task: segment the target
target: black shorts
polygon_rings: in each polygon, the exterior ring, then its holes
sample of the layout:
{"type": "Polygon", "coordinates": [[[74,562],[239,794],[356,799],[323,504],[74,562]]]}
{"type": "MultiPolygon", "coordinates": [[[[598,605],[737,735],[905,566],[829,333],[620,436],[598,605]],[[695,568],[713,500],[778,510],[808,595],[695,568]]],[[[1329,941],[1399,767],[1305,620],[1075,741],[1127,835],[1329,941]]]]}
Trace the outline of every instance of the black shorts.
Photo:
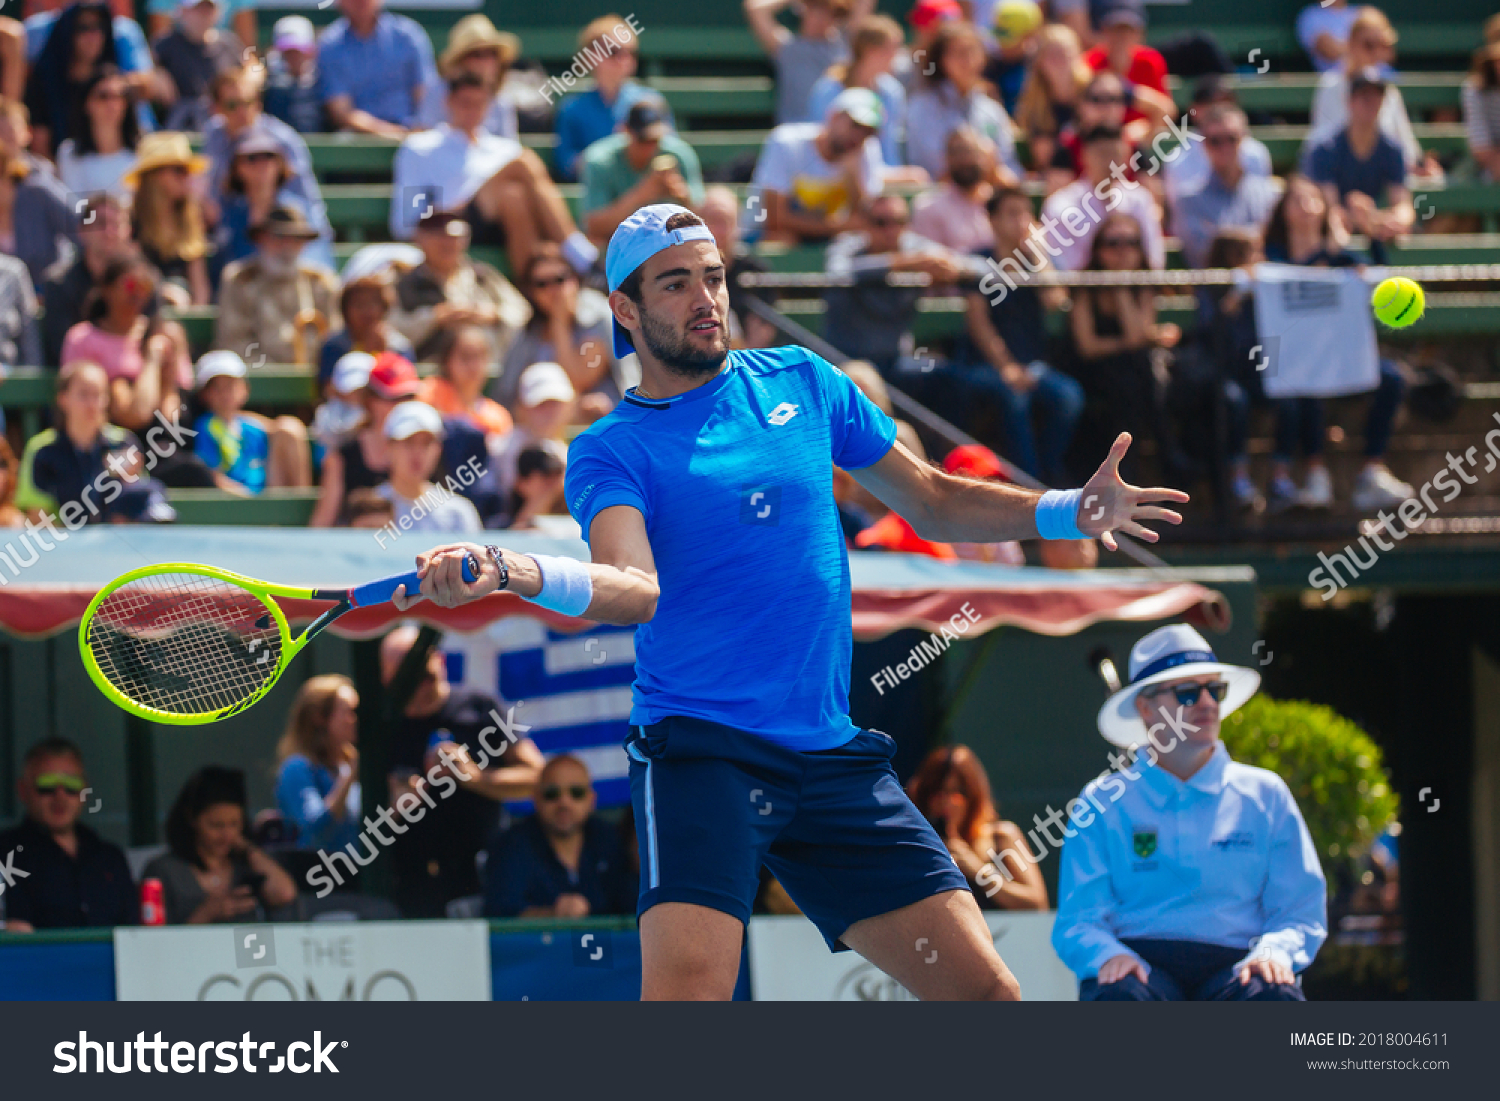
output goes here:
{"type": "Polygon", "coordinates": [[[464,209],[463,216],[471,229],[471,244],[479,246],[502,247],[506,244],[506,237],[503,225],[487,220],[480,211],[475,201],[471,199],[464,209]]]}

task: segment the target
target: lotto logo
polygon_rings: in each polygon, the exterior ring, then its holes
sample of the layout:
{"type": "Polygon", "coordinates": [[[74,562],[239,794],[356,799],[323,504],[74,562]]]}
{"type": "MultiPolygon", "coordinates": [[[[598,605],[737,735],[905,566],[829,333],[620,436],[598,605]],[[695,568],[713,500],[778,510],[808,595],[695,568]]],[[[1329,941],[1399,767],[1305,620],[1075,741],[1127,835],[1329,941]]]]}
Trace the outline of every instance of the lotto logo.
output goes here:
{"type": "Polygon", "coordinates": [[[785,424],[798,414],[799,409],[795,404],[784,402],[779,405],[769,414],[767,419],[768,423],[774,426],[780,426],[785,424]]]}

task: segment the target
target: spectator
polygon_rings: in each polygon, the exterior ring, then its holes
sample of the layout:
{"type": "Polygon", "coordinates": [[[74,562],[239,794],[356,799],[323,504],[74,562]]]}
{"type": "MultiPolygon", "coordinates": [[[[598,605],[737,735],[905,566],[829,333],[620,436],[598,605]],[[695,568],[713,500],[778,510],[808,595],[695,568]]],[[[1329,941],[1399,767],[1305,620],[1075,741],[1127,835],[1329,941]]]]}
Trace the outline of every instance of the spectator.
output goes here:
{"type": "Polygon", "coordinates": [[[1489,183],[1500,179],[1500,43],[1492,43],[1475,51],[1469,75],[1463,83],[1461,95],[1469,154],[1480,170],[1481,178],[1489,183]]]}
{"type": "Polygon", "coordinates": [[[146,865],[142,878],[162,880],[167,924],[239,923],[268,920],[268,911],[291,904],[298,893],[293,880],[272,858],[245,838],[246,802],[244,774],[238,770],[209,765],[189,776],[168,814],[165,829],[168,851],[146,865]]]}
{"type": "Polygon", "coordinates": [[[623,130],[594,142],[583,152],[581,173],[584,190],[582,209],[584,228],[593,241],[606,244],[619,223],[641,206],[659,202],[672,202],[696,208],[703,200],[703,182],[698,156],[690,145],[671,131],[665,100],[645,96],[633,103],[626,115],[623,130]]]}
{"type": "Polygon", "coordinates": [[[129,86],[116,66],[106,63],[98,66],[83,88],[80,104],[81,114],[70,128],[74,136],[64,139],[58,147],[56,161],[59,179],[74,196],[87,196],[93,193],[124,191],[123,178],[134,167],[140,134],[138,122],[130,101],[129,86]]]}
{"type": "MultiPolygon", "coordinates": [[[[943,459],[943,469],[950,474],[957,474],[973,478],[1008,481],[1000,459],[991,449],[979,444],[957,446],[943,459]]],[[[1025,554],[1018,540],[989,543],[955,543],[951,545],[956,555],[962,560],[987,562],[1001,565],[1020,567],[1026,564],[1025,554]]]]}
{"type": "Polygon", "coordinates": [[[295,827],[299,848],[335,850],[355,841],[361,829],[362,793],[359,777],[358,718],[359,696],[349,678],[340,674],[320,674],[303,681],[291,706],[287,726],[277,747],[278,767],[275,798],[285,822],[295,827]]]}
{"type": "Polygon", "coordinates": [[[459,323],[483,326],[493,337],[501,355],[512,346],[532,313],[524,296],[494,266],[472,259],[467,251],[471,235],[470,225],[454,212],[433,210],[418,223],[415,241],[425,257],[422,263],[399,277],[395,285],[396,307],[392,315],[393,326],[414,345],[421,360],[430,359],[441,328],[459,323]]]}
{"type": "Polygon", "coordinates": [[[408,360],[393,352],[384,352],[376,356],[360,399],[364,409],[363,422],[350,432],[343,446],[325,454],[321,475],[320,495],[309,522],[310,527],[330,527],[346,519],[346,496],[356,489],[376,487],[386,480],[391,467],[384,427],[386,419],[397,404],[414,398],[420,386],[416,370],[408,360]]]}
{"type": "Polygon", "coordinates": [[[1322,187],[1334,221],[1346,230],[1365,233],[1371,238],[1371,258],[1377,263],[1388,263],[1385,244],[1408,232],[1416,219],[1410,193],[1406,186],[1406,172],[1399,147],[1381,131],[1378,123],[1387,88],[1384,78],[1374,67],[1355,73],[1350,84],[1348,126],[1310,145],[1306,153],[1307,175],[1322,187]]]}
{"type": "Polygon", "coordinates": [[[68,192],[43,163],[26,152],[31,140],[27,109],[18,101],[0,100],[0,251],[16,256],[25,263],[36,287],[41,287],[47,269],[71,252],[71,243],[77,237],[78,226],[68,192]],[[4,219],[8,208],[9,222],[4,219]]]}
{"type": "Polygon", "coordinates": [[[730,339],[736,347],[753,348],[771,346],[777,339],[776,330],[770,323],[749,310],[747,299],[754,297],[766,302],[765,291],[740,285],[740,276],[747,273],[756,274],[767,272],[768,266],[741,244],[739,227],[740,200],[733,190],[722,185],[714,185],[706,189],[699,214],[713,234],[725,263],[725,279],[728,286],[730,339]]]}
{"type": "Polygon", "coordinates": [[[912,229],[918,235],[961,253],[973,253],[993,243],[992,229],[985,207],[1001,178],[993,149],[971,129],[963,125],[949,134],[946,150],[944,182],[914,199],[912,229]]]}
{"type": "Polygon", "coordinates": [[[484,915],[493,918],[526,917],[576,918],[613,914],[634,914],[638,882],[628,871],[616,830],[594,814],[596,798],[586,766],[575,756],[564,753],[551,757],[542,770],[533,796],[535,812],[495,838],[486,863],[484,915]]]}
{"type": "Polygon", "coordinates": [[[248,356],[257,353],[269,362],[308,365],[317,363],[322,341],[339,322],[336,311],[337,277],[330,271],[301,257],[304,246],[318,236],[296,208],[276,207],[251,232],[256,251],[252,257],[229,264],[223,275],[215,345],[248,356]]]}
{"type": "Polygon", "coordinates": [[[947,22],[964,22],[968,16],[958,0],[918,0],[906,17],[914,32],[910,52],[903,58],[898,58],[897,76],[901,79],[909,96],[919,89],[922,77],[936,70],[931,59],[932,47],[938,33],[947,22]]]}
{"type": "MultiPolygon", "coordinates": [[[[484,692],[450,686],[443,652],[434,646],[420,663],[420,677],[411,696],[401,706],[400,723],[392,741],[389,795],[392,806],[408,791],[430,805],[426,815],[398,837],[391,853],[396,877],[394,899],[407,918],[443,918],[448,901],[481,893],[475,858],[503,820],[502,801],[530,797],[545,761],[533,741],[506,727],[501,702],[484,692]],[[438,769],[451,773],[447,795],[434,808],[424,779],[438,769]]],[[[415,627],[398,627],[382,640],[380,648],[381,680],[388,690],[418,637],[415,627]]]]}
{"type": "MultiPolygon", "coordinates": [[[[1054,154],[1053,167],[1070,167],[1077,174],[1083,171],[1082,136],[1100,127],[1121,130],[1127,144],[1126,157],[1121,163],[1129,166],[1126,179],[1137,179],[1135,151],[1176,111],[1171,101],[1146,88],[1129,84],[1109,69],[1093,73],[1084,89],[1071,123],[1064,127],[1059,139],[1062,149],[1072,159],[1069,165],[1061,154],[1054,154]],[[1127,122],[1133,112],[1138,117],[1127,122]]],[[[1140,181],[1155,191],[1156,179],[1151,172],[1140,174],[1140,181]]]]}
{"type": "Polygon", "coordinates": [[[878,135],[883,159],[890,168],[905,165],[906,93],[904,86],[892,73],[893,64],[904,43],[904,36],[900,25],[887,15],[877,14],[862,19],[853,27],[850,39],[850,59],[833,63],[811,87],[804,121],[825,118],[830,103],[847,87],[865,88],[875,92],[884,107],[884,117],[878,135]]]}
{"type": "Polygon", "coordinates": [[[112,18],[105,3],[80,2],[63,10],[47,35],[46,42],[31,68],[25,95],[25,102],[32,122],[31,149],[39,157],[50,158],[63,139],[77,136],[73,131],[74,120],[82,116],[84,91],[97,68],[103,64],[118,64],[112,18]]]}
{"type": "Polygon", "coordinates": [[[977,755],[967,745],[957,744],[932,750],[907,785],[907,795],[942,836],[982,909],[1048,910],[1047,891],[1042,875],[1019,827],[1001,818],[994,803],[987,774],[977,755]],[[1004,860],[1004,874],[996,865],[1004,860]]]}
{"type": "MultiPolygon", "coordinates": [[[[231,30],[242,42],[252,44],[258,41],[257,16],[255,8],[256,0],[219,0],[217,18],[220,29],[231,30]]],[[[182,0],[146,0],[147,26],[150,37],[155,40],[168,33],[173,25],[174,13],[182,0]]]]}
{"type": "Polygon", "coordinates": [[[1067,295],[1061,287],[1036,287],[1027,282],[1019,264],[1035,272],[1047,267],[1047,257],[1036,242],[1037,229],[1028,195],[1011,187],[996,192],[988,206],[995,246],[984,254],[992,271],[1005,274],[1007,286],[969,292],[966,297],[967,334],[989,394],[1001,401],[1005,413],[1006,435],[1016,465],[1053,486],[1070,483],[1064,460],[1084,404],[1084,392],[1075,380],[1050,365],[1057,358],[1050,350],[1045,315],[1066,305],[1067,295]],[[1041,432],[1034,435],[1031,422],[1033,410],[1038,414],[1041,432]],[[1012,286],[1008,270],[1023,280],[1012,286]],[[1037,265],[1025,256],[1028,243],[1037,265]]]}
{"type": "Polygon", "coordinates": [[[971,24],[953,21],[942,25],[929,51],[929,61],[924,70],[924,85],[910,98],[907,121],[907,160],[924,169],[935,179],[941,175],[948,134],[964,124],[993,144],[1007,182],[1013,182],[1020,174],[1011,120],[982,78],[986,55],[983,39],[971,24]]]}
{"type": "Polygon", "coordinates": [[[778,13],[789,6],[791,0],[744,0],[743,7],[748,24],[757,41],[773,62],[777,92],[776,125],[814,121],[820,116],[812,113],[810,99],[813,86],[831,66],[848,58],[850,51],[842,30],[853,8],[852,0],[803,0],[798,11],[799,27],[795,35],[777,20],[778,13]]]}
{"type": "Polygon", "coordinates": [[[1324,72],[1336,68],[1345,56],[1351,27],[1359,12],[1358,8],[1349,7],[1346,0],[1321,0],[1320,4],[1310,4],[1300,12],[1296,22],[1297,38],[1305,49],[1315,71],[1324,72]]]}
{"type": "MultiPolygon", "coordinates": [[[[1353,76],[1373,66],[1392,75],[1397,34],[1384,13],[1377,7],[1361,6],[1351,25],[1343,65],[1322,73],[1311,105],[1309,133],[1303,155],[1305,170],[1310,149],[1345,128],[1350,119],[1353,76]]],[[[1378,119],[1380,132],[1395,143],[1402,153],[1406,170],[1414,175],[1442,177],[1442,170],[1432,155],[1424,153],[1415,135],[1400,90],[1387,79],[1383,89],[1383,99],[1379,106],[1378,119]]]]}
{"type": "Polygon", "coordinates": [[[492,465],[501,494],[507,501],[519,478],[519,456],[528,448],[538,446],[545,448],[565,463],[567,456],[565,429],[570,422],[577,403],[577,396],[567,373],[559,364],[552,362],[534,362],[521,372],[513,411],[517,427],[491,453],[492,465]]]}
{"type": "Polygon", "coordinates": [[[19,100],[24,97],[26,80],[26,35],[24,26],[14,18],[0,18],[0,96],[19,100]]]}
{"type": "MultiPolygon", "coordinates": [[[[1192,480],[1192,464],[1179,452],[1169,425],[1152,361],[1152,350],[1174,348],[1182,336],[1178,325],[1158,322],[1154,287],[1113,286],[1075,289],[1070,321],[1074,365],[1070,373],[1081,383],[1103,427],[1098,436],[1113,438],[1122,430],[1130,430],[1136,440],[1153,439],[1168,483],[1182,484],[1192,480]]],[[[1141,223],[1122,210],[1106,216],[1091,240],[1087,271],[1138,271],[1146,267],[1141,223]]]]}
{"type": "MultiPolygon", "coordinates": [[[[143,131],[151,129],[155,121],[148,102],[165,94],[166,85],[162,75],[157,71],[145,34],[133,17],[133,12],[115,10],[110,26],[114,37],[115,61],[125,75],[137,107],[138,120],[143,131]]],[[[31,71],[35,71],[61,17],[68,9],[76,6],[68,0],[47,0],[52,9],[26,16],[24,25],[26,62],[31,71]]],[[[123,5],[115,0],[110,6],[114,10],[123,5]]],[[[165,0],[171,11],[176,0],[165,0]]]]}
{"type": "MultiPolygon", "coordinates": [[[[1198,191],[1207,183],[1212,172],[1208,152],[1203,142],[1190,139],[1183,145],[1179,145],[1172,158],[1164,163],[1162,174],[1166,199],[1173,205],[1183,196],[1198,191]]],[[[1202,78],[1195,85],[1189,114],[1201,120],[1205,113],[1218,106],[1237,107],[1233,92],[1220,76],[1210,75],[1202,78]]],[[[1258,139],[1247,134],[1239,142],[1239,163],[1243,172],[1250,175],[1268,177],[1272,176],[1272,164],[1269,149],[1258,139]]]]}
{"type": "Polygon", "coordinates": [[[329,383],[324,389],[327,399],[316,407],[311,433],[320,466],[323,456],[342,447],[363,424],[365,413],[361,398],[375,363],[375,357],[363,351],[350,351],[339,358],[334,367],[329,383]]]}
{"type": "Polygon", "coordinates": [[[135,925],[137,905],[131,873],[122,850],[79,821],[85,810],[98,810],[98,801],[88,799],[87,777],[81,752],[73,742],[53,735],[34,744],[26,752],[17,789],[25,815],[19,824],[0,833],[0,853],[25,852],[21,862],[26,873],[7,880],[1,929],[9,933],[27,933],[42,929],[135,925]]]}
{"type": "MultiPolygon", "coordinates": [[[[1331,479],[1324,460],[1323,401],[1316,398],[1285,398],[1277,402],[1277,423],[1271,487],[1271,508],[1276,511],[1293,506],[1326,510],[1333,502],[1331,479]],[[1300,441],[1306,461],[1306,482],[1300,491],[1292,484],[1289,472],[1294,447],[1300,441]]],[[[1343,249],[1340,230],[1332,215],[1326,189],[1305,178],[1293,174],[1266,227],[1265,255],[1272,262],[1325,267],[1353,267],[1358,261],[1343,249]]],[[[1366,511],[1397,505],[1414,494],[1411,486],[1392,475],[1383,460],[1405,389],[1405,381],[1396,365],[1383,357],[1379,359],[1379,382],[1369,409],[1365,429],[1365,460],[1354,484],[1353,507],[1366,511]]]]}
{"type": "Polygon", "coordinates": [[[40,336],[37,322],[38,304],[29,273],[24,264],[17,258],[0,254],[0,380],[6,367],[41,365],[43,361],[40,336]]]}
{"type": "MultiPolygon", "coordinates": [[[[217,276],[221,283],[223,268],[230,263],[250,258],[256,251],[251,229],[265,221],[277,207],[295,209],[311,226],[313,210],[303,197],[290,187],[291,171],[281,146],[262,119],[242,132],[235,141],[224,192],[221,197],[219,222],[215,230],[214,263],[218,269],[217,276]]],[[[306,244],[302,256],[307,261],[331,269],[334,263],[331,228],[325,228],[306,244]]]]}
{"type": "Polygon", "coordinates": [[[1198,119],[1210,174],[1200,189],[1179,197],[1172,210],[1172,225],[1181,242],[1185,260],[1189,267],[1200,268],[1205,265],[1209,249],[1218,231],[1225,228],[1258,228],[1264,224],[1279,196],[1278,186],[1269,176],[1250,173],[1244,169],[1241,147],[1247,137],[1248,123],[1244,113],[1236,106],[1217,104],[1206,108],[1198,119]]]}
{"type": "Polygon", "coordinates": [[[124,176],[125,183],[135,190],[133,209],[133,236],[144,254],[168,282],[187,289],[192,305],[207,305],[211,299],[207,262],[209,248],[203,204],[192,188],[189,177],[205,170],[207,159],[192,153],[185,133],[159,132],[144,136],[138,145],[136,165],[124,176]]]}
{"type": "Polygon", "coordinates": [[[511,416],[504,406],[483,394],[496,362],[495,350],[489,328],[473,321],[460,320],[448,322],[434,333],[434,357],[438,365],[438,373],[422,382],[417,398],[445,415],[462,417],[485,433],[486,437],[497,440],[510,432],[514,426],[511,416]]]}
{"type": "Polygon", "coordinates": [[[300,133],[319,133],[326,129],[324,106],[326,95],[321,71],[317,63],[316,35],[312,23],[305,16],[291,15],[278,19],[273,29],[272,50],[268,58],[264,100],[265,112],[300,133]]]}
{"type": "Polygon", "coordinates": [[[407,136],[416,120],[426,86],[434,80],[435,67],[431,42],[422,27],[409,17],[384,10],[384,0],[338,0],[343,17],[327,28],[319,38],[317,64],[323,75],[326,113],[334,129],[355,131],[399,139],[407,136]]]}
{"type": "Polygon", "coordinates": [[[396,329],[389,319],[395,304],[395,293],[390,273],[383,270],[359,274],[343,283],[338,299],[339,311],[344,327],[328,336],[320,352],[318,383],[320,393],[326,392],[336,364],[348,353],[357,351],[375,356],[388,351],[411,361],[417,358],[410,341],[396,329]]]}
{"type": "Polygon", "coordinates": [[[554,150],[554,161],[561,179],[571,181],[578,179],[581,154],[588,146],[613,132],[635,101],[652,93],[649,88],[631,79],[637,68],[639,47],[637,36],[630,20],[612,13],[593,20],[581,31],[578,42],[580,58],[592,59],[594,88],[567,97],[558,108],[555,125],[557,140],[554,150]]]}
{"type": "Polygon", "coordinates": [[[1255,671],[1219,663],[1201,634],[1183,624],[1152,631],[1131,649],[1129,685],[1112,695],[1099,714],[1100,733],[1116,745],[1137,747],[1133,763],[1090,783],[1068,807],[1072,823],[1062,852],[1058,910],[1051,943],[1080,981],[1080,1000],[1304,1000],[1295,974],[1308,966],[1326,937],[1326,886],[1312,839],[1286,783],[1274,773],[1232,761],[1219,738],[1221,721],[1253,696],[1261,679],[1255,671]]]}
{"type": "Polygon", "coordinates": [[[27,517],[14,503],[19,471],[19,461],[4,436],[0,434],[0,528],[11,529],[19,529],[25,526],[27,517]]]}
{"type": "Polygon", "coordinates": [[[45,524],[50,516],[60,518],[70,530],[85,522],[163,522],[175,519],[175,513],[166,502],[160,481],[142,477],[144,457],[136,435],[108,422],[109,381],[103,369],[93,362],[69,361],[59,372],[55,383],[58,414],[53,427],[45,429],[29,440],[20,464],[15,504],[34,521],[45,524]]]}
{"type": "Polygon", "coordinates": [[[235,144],[243,133],[253,127],[263,127],[278,143],[289,173],[278,194],[290,193],[303,207],[308,222],[319,230],[322,240],[331,246],[333,237],[326,210],[314,173],[308,147],[299,133],[280,119],[261,113],[261,80],[255,71],[243,67],[221,73],[211,82],[210,91],[216,113],[204,129],[203,152],[209,163],[208,193],[216,199],[226,193],[235,144]]]}
{"type": "Polygon", "coordinates": [[[472,226],[477,244],[505,246],[512,271],[522,271],[534,250],[544,242],[559,243],[569,262],[580,272],[587,272],[598,257],[598,249],[577,229],[566,204],[538,156],[515,141],[486,132],[481,127],[492,95],[480,76],[462,72],[448,82],[448,122],[405,139],[396,155],[393,171],[392,207],[389,222],[392,235],[402,240],[413,235],[420,213],[433,209],[460,213],[472,226]]]}
{"type": "Polygon", "coordinates": [[[246,48],[233,31],[215,28],[220,12],[218,0],[179,0],[176,22],[171,30],[154,41],[153,49],[162,73],[168,78],[170,94],[160,101],[171,109],[166,113],[166,129],[182,131],[202,130],[212,109],[207,91],[214,75],[240,66],[246,48]]]}
{"type": "Polygon", "coordinates": [[[1089,84],[1092,72],[1084,61],[1077,34],[1064,23],[1048,23],[1039,30],[1035,54],[1018,96],[1014,121],[1026,136],[1031,167],[1034,172],[1045,175],[1055,164],[1060,134],[1074,122],[1084,90],[1089,84]]]}
{"type": "Polygon", "coordinates": [[[347,502],[347,514],[350,528],[374,530],[388,527],[395,519],[395,510],[393,504],[376,490],[371,488],[362,488],[353,491],[349,494],[347,502]]]}
{"type": "Polygon", "coordinates": [[[824,269],[829,276],[853,276],[853,286],[829,288],[824,295],[827,306],[823,336],[844,354],[869,361],[889,376],[902,356],[911,356],[914,342],[911,331],[917,304],[926,288],[888,285],[887,276],[894,273],[921,273],[929,276],[934,286],[951,285],[961,271],[957,259],[946,249],[911,232],[907,203],[901,196],[887,194],[871,200],[865,220],[868,229],[843,234],[828,246],[824,269]]]}
{"type": "Polygon", "coordinates": [[[420,113],[421,129],[429,129],[444,121],[446,82],[464,72],[480,76],[491,95],[490,105],[481,125],[483,130],[501,137],[519,141],[519,122],[516,102],[504,87],[508,71],[520,55],[520,41],[514,34],[499,31],[486,16],[477,12],[460,18],[449,33],[447,45],[438,60],[437,79],[424,95],[420,113]]]}
{"type": "Polygon", "coordinates": [[[1136,232],[1146,267],[1159,270],[1165,266],[1165,247],[1159,208],[1149,191],[1127,181],[1116,187],[1121,167],[1128,162],[1127,148],[1119,130],[1099,126],[1083,135],[1083,176],[1049,196],[1043,204],[1043,232],[1038,237],[1061,271],[1079,270],[1087,265],[1095,237],[1100,233],[1107,208],[1131,219],[1138,228],[1136,232]],[[1056,250],[1045,239],[1050,234],[1059,246],[1056,250]]]}
{"type": "Polygon", "coordinates": [[[875,137],[884,118],[878,97],[868,89],[848,88],[833,100],[823,123],[787,123],[772,129],[763,146],[752,179],[751,199],[757,199],[766,213],[765,236],[795,243],[826,239],[858,226],[858,213],[881,189],[884,166],[875,137]]]}
{"type": "Polygon", "coordinates": [[[76,256],[66,257],[48,269],[42,289],[44,364],[55,367],[62,365],[61,354],[67,331],[84,319],[84,305],[102,277],[109,258],[129,246],[131,225],[128,198],[105,192],[81,201],[79,216],[79,249],[76,256]]]}
{"type": "Polygon", "coordinates": [[[533,529],[537,517],[557,512],[564,487],[565,463],[552,450],[540,445],[533,445],[520,450],[517,459],[517,476],[504,512],[488,526],[513,530],[533,529]]]}
{"type": "MultiPolygon", "coordinates": [[[[1107,8],[1099,17],[1099,43],[1084,54],[1084,62],[1095,72],[1110,70],[1133,87],[1147,89],[1171,100],[1166,83],[1168,71],[1164,58],[1157,50],[1143,44],[1145,17],[1144,8],[1126,4],[1107,8]]],[[[1127,109],[1126,125],[1146,115],[1134,107],[1127,109]]]]}
{"type": "Polygon", "coordinates": [[[198,398],[207,411],[197,419],[193,440],[196,453],[214,473],[217,486],[229,492],[254,495],[270,487],[304,487],[311,484],[306,425],[292,415],[270,420],[258,414],[244,412],[249,395],[244,361],[235,352],[220,350],[204,354],[197,366],[198,398]]]}
{"type": "Polygon", "coordinates": [[[124,427],[141,432],[155,421],[157,412],[170,421],[177,416],[181,407],[181,392],[192,388],[192,365],[185,335],[179,323],[164,321],[159,312],[158,276],[140,253],[133,249],[111,255],[84,309],[84,320],[73,326],[64,337],[61,359],[65,366],[77,359],[102,365],[109,378],[108,419],[124,427]]]}
{"type": "Polygon", "coordinates": [[[543,361],[560,364],[572,389],[583,397],[576,410],[583,419],[591,421],[607,413],[639,378],[639,367],[632,359],[628,366],[616,359],[611,334],[612,317],[606,296],[590,288],[582,287],[556,247],[539,249],[524,269],[520,289],[532,306],[531,319],[503,358],[500,377],[491,388],[491,396],[513,411],[519,395],[521,374],[531,365],[543,361]]]}
{"type": "Polygon", "coordinates": [[[447,492],[431,481],[440,468],[445,431],[441,414],[421,401],[408,401],[397,405],[386,418],[383,428],[386,437],[389,460],[389,479],[376,488],[393,503],[400,531],[459,534],[480,532],[484,526],[474,505],[464,496],[447,492]]]}

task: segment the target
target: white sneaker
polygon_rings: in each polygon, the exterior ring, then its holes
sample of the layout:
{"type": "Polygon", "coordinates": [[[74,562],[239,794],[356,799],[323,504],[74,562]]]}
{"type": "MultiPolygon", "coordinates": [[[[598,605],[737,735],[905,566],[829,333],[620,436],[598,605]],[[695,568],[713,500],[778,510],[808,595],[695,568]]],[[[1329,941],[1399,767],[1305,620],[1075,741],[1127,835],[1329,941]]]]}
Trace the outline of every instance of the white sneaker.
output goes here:
{"type": "Polygon", "coordinates": [[[1364,468],[1357,478],[1353,492],[1352,501],[1355,508],[1361,511],[1377,510],[1398,505],[1414,495],[1413,487],[1397,478],[1382,465],[1364,468]]]}
{"type": "Polygon", "coordinates": [[[1333,502],[1333,495],[1330,476],[1326,467],[1321,465],[1309,468],[1304,486],[1298,495],[1297,503],[1301,508],[1316,509],[1329,509],[1333,502]]]}

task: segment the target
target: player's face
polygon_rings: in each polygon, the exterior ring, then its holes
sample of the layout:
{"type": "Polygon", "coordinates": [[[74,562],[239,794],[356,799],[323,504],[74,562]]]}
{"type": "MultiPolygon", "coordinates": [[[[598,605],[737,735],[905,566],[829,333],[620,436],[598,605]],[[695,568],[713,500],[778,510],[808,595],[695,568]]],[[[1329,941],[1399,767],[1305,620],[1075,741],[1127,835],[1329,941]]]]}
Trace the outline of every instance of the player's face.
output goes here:
{"type": "Polygon", "coordinates": [[[715,242],[693,241],[664,250],[643,264],[642,301],[637,308],[640,326],[635,332],[635,339],[643,341],[649,354],[667,369],[693,377],[715,373],[722,365],[729,349],[727,282],[722,258],[715,242]]]}

